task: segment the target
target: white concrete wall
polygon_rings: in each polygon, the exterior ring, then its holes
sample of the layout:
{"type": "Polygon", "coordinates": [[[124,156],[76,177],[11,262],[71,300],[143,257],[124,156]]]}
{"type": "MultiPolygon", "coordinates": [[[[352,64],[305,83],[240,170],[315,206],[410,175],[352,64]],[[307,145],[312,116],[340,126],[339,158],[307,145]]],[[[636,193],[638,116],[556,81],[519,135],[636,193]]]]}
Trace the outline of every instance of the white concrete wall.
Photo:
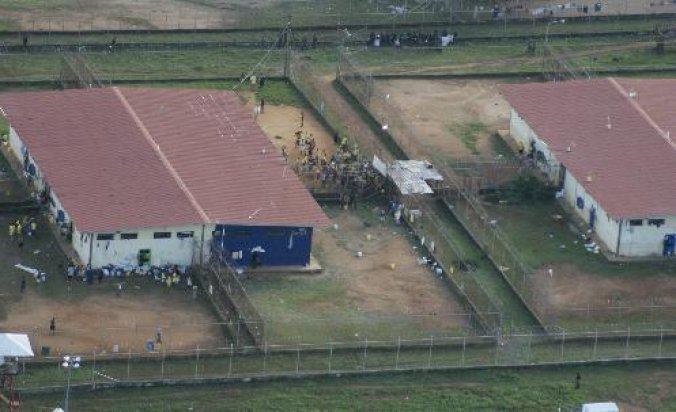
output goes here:
{"type": "MultiPolygon", "coordinates": [[[[151,249],[151,265],[164,265],[168,264],[187,265],[199,263],[199,249],[202,233],[202,225],[189,225],[177,227],[160,227],[108,232],[114,235],[112,240],[97,240],[98,233],[83,233],[75,228],[73,235],[73,246],[84,264],[90,263],[90,247],[91,249],[91,264],[94,269],[110,264],[125,266],[137,266],[140,249],[151,249]],[[164,239],[154,239],[154,232],[170,232],[172,237],[164,239]],[[194,234],[192,238],[177,238],[177,232],[190,232],[191,230],[194,234]],[[134,233],[138,235],[137,239],[122,239],[121,235],[126,233],[134,233]]],[[[206,258],[208,255],[208,245],[211,239],[212,226],[206,224],[205,229],[204,252],[206,258]]]]}
{"type": "Polygon", "coordinates": [[[659,227],[648,224],[648,218],[643,218],[643,226],[631,226],[628,220],[623,223],[621,238],[620,255],[629,257],[648,256],[661,256],[663,251],[663,240],[665,235],[670,234],[676,234],[676,216],[663,217],[665,220],[665,224],[659,227]]]}
{"type": "Polygon", "coordinates": [[[524,146],[525,153],[529,153],[531,141],[535,141],[535,146],[536,152],[541,150],[547,162],[547,166],[540,165],[541,170],[545,173],[552,182],[559,182],[559,176],[560,164],[546,143],[539,138],[522,117],[512,108],[510,120],[510,136],[518,143],[524,146]]]}
{"type": "MultiPolygon", "coordinates": [[[[33,182],[38,192],[42,191],[48,183],[46,178],[42,173],[38,165],[30,154],[30,150],[26,148],[21,138],[15,130],[10,126],[9,143],[11,151],[23,167],[24,157],[24,151],[28,150],[28,161],[35,166],[36,172],[33,178],[33,182]]],[[[65,223],[69,223],[71,219],[69,215],[62,205],[55,191],[50,188],[50,194],[52,202],[49,205],[49,213],[56,219],[59,210],[63,211],[65,216],[65,223]]]]}
{"type": "Polygon", "coordinates": [[[594,231],[604,247],[614,253],[616,250],[619,225],[620,221],[610,217],[596,200],[588,194],[584,187],[580,184],[570,172],[566,171],[564,185],[564,193],[565,199],[571,209],[586,222],[589,223],[590,211],[593,206],[596,210],[596,218],[594,231]],[[582,198],[585,206],[581,209],[577,207],[577,197],[582,198]]]}

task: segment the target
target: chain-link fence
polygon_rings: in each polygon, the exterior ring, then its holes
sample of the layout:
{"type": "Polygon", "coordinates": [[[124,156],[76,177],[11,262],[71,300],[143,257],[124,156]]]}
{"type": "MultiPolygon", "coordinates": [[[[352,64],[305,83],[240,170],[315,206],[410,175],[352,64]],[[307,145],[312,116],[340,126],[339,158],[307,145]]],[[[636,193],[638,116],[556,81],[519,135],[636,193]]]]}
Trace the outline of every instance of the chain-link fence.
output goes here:
{"type": "MultiPolygon", "coordinates": [[[[530,331],[494,336],[459,336],[447,337],[433,336],[412,340],[397,338],[385,341],[363,339],[359,342],[343,342],[329,341],[317,344],[298,343],[287,345],[264,344],[262,348],[252,347],[237,348],[233,345],[222,347],[196,347],[190,350],[171,351],[108,353],[94,352],[69,354],[81,356],[80,368],[72,371],[72,384],[95,387],[100,384],[113,384],[121,382],[141,382],[153,380],[199,380],[211,378],[236,378],[278,376],[298,376],[337,373],[393,371],[505,366],[547,365],[614,360],[667,359],[676,358],[676,330],[625,329],[609,331],[602,335],[596,332],[572,333],[555,333],[545,336],[530,331]]],[[[68,372],[61,367],[62,357],[46,357],[37,361],[20,363],[16,387],[24,389],[52,386],[60,382],[65,385],[68,372]]]]}

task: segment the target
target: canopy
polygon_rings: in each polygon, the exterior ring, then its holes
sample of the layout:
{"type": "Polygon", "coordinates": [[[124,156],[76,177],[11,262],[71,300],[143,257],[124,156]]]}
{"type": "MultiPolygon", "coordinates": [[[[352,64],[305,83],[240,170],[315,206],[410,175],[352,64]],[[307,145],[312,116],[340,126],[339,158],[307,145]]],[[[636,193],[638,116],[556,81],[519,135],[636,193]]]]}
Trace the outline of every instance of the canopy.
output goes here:
{"type": "Polygon", "coordinates": [[[4,333],[0,333],[0,357],[33,357],[34,355],[28,336],[26,334],[4,333]]]}

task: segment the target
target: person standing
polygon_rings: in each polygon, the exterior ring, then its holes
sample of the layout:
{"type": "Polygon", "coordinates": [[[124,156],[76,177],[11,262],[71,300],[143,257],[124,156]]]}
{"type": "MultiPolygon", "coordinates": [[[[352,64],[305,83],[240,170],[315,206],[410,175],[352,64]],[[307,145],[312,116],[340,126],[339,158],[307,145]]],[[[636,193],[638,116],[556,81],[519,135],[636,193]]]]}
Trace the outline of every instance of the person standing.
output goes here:
{"type": "Polygon", "coordinates": [[[581,385],[581,374],[579,372],[576,374],[575,383],[575,388],[576,390],[580,389],[581,385]]]}
{"type": "Polygon", "coordinates": [[[26,280],[25,276],[22,276],[22,279],[20,285],[20,293],[25,293],[26,287],[26,280]]]}
{"type": "Polygon", "coordinates": [[[50,322],[49,328],[50,332],[50,335],[55,335],[56,326],[55,321],[55,317],[52,317],[51,321],[50,322]]]}
{"type": "Polygon", "coordinates": [[[261,97],[260,104],[260,114],[263,114],[264,112],[265,104],[265,100],[262,98],[261,97]]]}

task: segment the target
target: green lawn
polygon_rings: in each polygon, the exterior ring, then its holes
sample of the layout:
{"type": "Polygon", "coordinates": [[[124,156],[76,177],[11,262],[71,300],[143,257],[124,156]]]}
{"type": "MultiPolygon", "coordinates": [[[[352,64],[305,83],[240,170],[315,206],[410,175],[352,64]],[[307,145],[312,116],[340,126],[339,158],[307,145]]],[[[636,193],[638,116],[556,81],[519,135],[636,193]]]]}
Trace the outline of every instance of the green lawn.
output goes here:
{"type": "MultiPolygon", "coordinates": [[[[529,370],[507,369],[503,370],[435,372],[365,377],[350,377],[259,383],[239,383],[205,386],[106,390],[97,392],[73,391],[69,402],[73,411],[95,410],[100,411],[186,411],[267,410],[289,411],[306,410],[401,410],[424,411],[446,410],[461,411],[553,411],[557,410],[572,411],[584,402],[616,401],[626,408],[643,408],[639,410],[676,411],[676,374],[671,363],[643,363],[639,364],[609,366],[567,367],[529,370]],[[581,377],[581,387],[576,391],[574,383],[577,372],[581,377]]],[[[21,397],[24,410],[47,410],[63,402],[63,392],[44,395],[25,395],[21,397]]]]}
{"type": "Polygon", "coordinates": [[[537,268],[547,264],[569,263],[586,272],[607,276],[635,276],[676,275],[676,265],[670,262],[654,263],[647,262],[625,263],[611,263],[604,256],[587,252],[579,233],[575,231],[566,222],[557,222],[551,216],[567,214],[552,200],[538,203],[487,206],[487,210],[491,217],[498,220],[498,225],[517,249],[519,254],[530,267],[537,268]]]}
{"type": "Polygon", "coordinates": [[[474,271],[466,272],[459,270],[453,273],[460,283],[468,286],[466,291],[471,299],[481,299],[480,293],[474,293],[470,286],[475,282],[479,284],[492,303],[501,313],[505,327],[529,327],[534,326],[538,323],[529,313],[517,296],[512,291],[501,275],[487,258],[483,252],[467,233],[462,226],[442,202],[437,202],[434,209],[439,219],[438,223],[440,230],[453,241],[466,262],[476,267],[474,271]]]}
{"type": "MultiPolygon", "coordinates": [[[[118,51],[114,53],[87,53],[82,55],[92,70],[99,78],[119,82],[127,80],[196,79],[204,78],[237,77],[242,73],[254,69],[269,76],[282,75],[284,53],[275,50],[267,56],[265,50],[229,48],[211,48],[196,50],[189,49],[166,51],[118,51]]],[[[522,71],[539,72],[542,68],[541,54],[527,55],[525,42],[473,43],[469,42],[441,52],[429,50],[383,48],[378,50],[353,48],[353,57],[364,69],[383,74],[392,73],[433,74],[516,72],[522,71]]],[[[641,44],[639,48],[624,48],[631,40],[620,38],[551,40],[552,47],[566,45],[573,53],[571,60],[581,67],[589,69],[610,69],[626,67],[645,68],[662,68],[676,66],[676,51],[670,50],[660,57],[653,52],[649,43],[641,44]]],[[[8,54],[0,60],[0,80],[17,81],[45,80],[54,82],[59,78],[61,70],[61,58],[57,53],[8,54]]],[[[332,48],[323,48],[309,51],[306,57],[314,68],[329,73],[335,69],[336,51],[332,48]]]]}

